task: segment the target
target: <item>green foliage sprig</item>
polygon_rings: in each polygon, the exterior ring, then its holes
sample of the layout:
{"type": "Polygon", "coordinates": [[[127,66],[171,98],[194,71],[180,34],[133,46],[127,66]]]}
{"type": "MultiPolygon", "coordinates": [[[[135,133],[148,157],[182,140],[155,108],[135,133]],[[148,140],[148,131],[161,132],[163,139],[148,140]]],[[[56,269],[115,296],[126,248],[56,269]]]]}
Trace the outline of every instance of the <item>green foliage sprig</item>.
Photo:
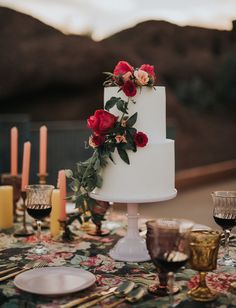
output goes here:
{"type": "Polygon", "coordinates": [[[90,197],[90,193],[96,188],[101,188],[103,180],[101,174],[102,169],[106,167],[110,159],[114,163],[115,163],[112,155],[116,148],[120,157],[125,163],[130,164],[129,157],[127,152],[128,150],[137,151],[137,146],[135,142],[135,135],[138,131],[134,126],[137,120],[137,112],[129,117],[128,112],[128,106],[129,102],[135,103],[134,100],[125,101],[118,97],[112,97],[105,103],[105,110],[110,111],[111,108],[116,107],[121,113],[113,128],[104,137],[104,141],[100,146],[94,147],[93,155],[85,161],[76,163],[76,171],[66,170],[66,176],[71,179],[70,187],[74,194],[69,199],[75,203],[75,207],[78,208],[80,215],[85,215],[86,219],[91,219],[95,223],[103,219],[103,212],[96,200],[90,197]],[[92,215],[88,216],[88,211],[92,215]]]}

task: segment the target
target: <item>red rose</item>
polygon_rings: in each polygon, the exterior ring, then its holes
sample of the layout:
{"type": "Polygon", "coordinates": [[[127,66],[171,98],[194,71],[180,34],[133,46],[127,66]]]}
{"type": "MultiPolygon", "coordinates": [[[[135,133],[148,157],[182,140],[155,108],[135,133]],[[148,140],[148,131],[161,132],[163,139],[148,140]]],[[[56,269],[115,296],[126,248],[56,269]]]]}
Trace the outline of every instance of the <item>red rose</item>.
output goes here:
{"type": "Polygon", "coordinates": [[[151,76],[153,77],[153,81],[155,82],[156,80],[156,76],[154,70],[154,66],[152,65],[147,64],[143,64],[140,68],[142,70],[146,72],[151,76]]]}
{"type": "Polygon", "coordinates": [[[113,74],[117,76],[118,75],[123,75],[127,73],[127,72],[131,72],[132,73],[134,69],[128,62],[124,61],[119,61],[114,70],[113,74]]]}
{"type": "Polygon", "coordinates": [[[98,135],[92,135],[94,136],[90,136],[89,141],[89,145],[94,148],[98,147],[103,144],[105,139],[104,136],[98,135]]]}
{"type": "Polygon", "coordinates": [[[139,132],[135,134],[134,137],[134,141],[136,145],[136,146],[141,147],[147,146],[146,145],[148,141],[148,139],[147,135],[142,132],[139,132]]]}
{"type": "Polygon", "coordinates": [[[90,129],[92,129],[95,135],[104,135],[108,133],[114,126],[116,122],[118,117],[117,117],[110,113],[102,109],[98,110],[97,109],[92,117],[91,115],[87,121],[87,124],[90,129]]]}
{"type": "Polygon", "coordinates": [[[122,89],[126,96],[131,97],[135,96],[137,91],[136,88],[135,84],[130,80],[129,80],[127,81],[126,81],[122,87],[122,89]]]}

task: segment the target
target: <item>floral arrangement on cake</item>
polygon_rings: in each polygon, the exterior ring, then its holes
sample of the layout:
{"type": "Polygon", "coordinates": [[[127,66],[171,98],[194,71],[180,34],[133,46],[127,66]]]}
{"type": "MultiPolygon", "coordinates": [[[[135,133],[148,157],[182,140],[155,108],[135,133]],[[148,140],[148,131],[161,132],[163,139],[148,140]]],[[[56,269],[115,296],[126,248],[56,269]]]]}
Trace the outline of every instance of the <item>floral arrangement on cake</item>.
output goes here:
{"type": "Polygon", "coordinates": [[[74,194],[69,198],[74,202],[81,215],[90,212],[92,221],[95,222],[102,220],[107,208],[104,203],[90,198],[89,194],[96,188],[102,188],[102,179],[101,172],[107,165],[109,160],[115,163],[112,155],[116,149],[120,157],[125,163],[130,164],[128,151],[136,152],[138,148],[145,147],[148,142],[148,136],[143,132],[137,131],[135,125],[138,116],[137,112],[131,115],[128,112],[129,103],[135,103],[134,97],[137,92],[137,88],[144,86],[154,87],[156,81],[156,77],[153,66],[148,64],[144,64],[139,68],[134,69],[127,61],[119,61],[112,73],[105,73],[107,76],[104,86],[119,86],[119,91],[123,91],[128,100],[124,100],[119,97],[111,97],[105,104],[105,110],[102,109],[96,110],[94,114],[88,118],[87,123],[88,127],[92,130],[92,134],[89,139],[89,146],[93,148],[93,155],[86,161],[77,163],[75,173],[70,170],[66,170],[67,177],[71,179],[70,186],[74,194]],[[120,112],[120,116],[116,116],[109,111],[115,106],[120,112]]]}

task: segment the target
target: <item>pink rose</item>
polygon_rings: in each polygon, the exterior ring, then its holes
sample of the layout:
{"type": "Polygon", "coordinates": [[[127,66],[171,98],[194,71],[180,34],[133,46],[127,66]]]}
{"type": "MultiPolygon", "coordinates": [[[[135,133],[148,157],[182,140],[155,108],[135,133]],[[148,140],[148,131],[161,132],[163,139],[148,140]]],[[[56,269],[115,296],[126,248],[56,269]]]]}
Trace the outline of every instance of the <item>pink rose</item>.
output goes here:
{"type": "Polygon", "coordinates": [[[147,64],[143,64],[140,68],[140,70],[142,70],[146,72],[151,76],[152,76],[154,83],[156,80],[156,76],[154,70],[154,66],[152,65],[147,64]]]}
{"type": "Polygon", "coordinates": [[[122,89],[126,96],[131,97],[135,96],[137,91],[134,83],[130,80],[126,81],[122,87],[122,89]]]}
{"type": "Polygon", "coordinates": [[[134,72],[134,76],[136,77],[136,81],[137,85],[142,86],[147,85],[149,81],[149,76],[147,72],[143,70],[139,69],[134,72]]]}
{"type": "Polygon", "coordinates": [[[142,132],[137,132],[134,136],[134,141],[137,147],[142,147],[146,146],[147,142],[148,142],[148,138],[146,134],[142,132]]]}
{"type": "Polygon", "coordinates": [[[105,139],[104,136],[100,135],[92,135],[94,136],[90,136],[89,139],[89,145],[93,148],[94,148],[98,147],[103,144],[105,139]]]}
{"type": "Polygon", "coordinates": [[[90,129],[92,129],[95,135],[104,135],[108,133],[114,126],[118,118],[112,114],[102,109],[98,110],[97,109],[92,117],[91,115],[87,121],[87,124],[90,129]]]}
{"type": "Polygon", "coordinates": [[[119,61],[114,70],[113,74],[117,76],[120,75],[124,75],[128,72],[131,72],[132,73],[134,69],[133,68],[128,62],[124,61],[119,61]]]}

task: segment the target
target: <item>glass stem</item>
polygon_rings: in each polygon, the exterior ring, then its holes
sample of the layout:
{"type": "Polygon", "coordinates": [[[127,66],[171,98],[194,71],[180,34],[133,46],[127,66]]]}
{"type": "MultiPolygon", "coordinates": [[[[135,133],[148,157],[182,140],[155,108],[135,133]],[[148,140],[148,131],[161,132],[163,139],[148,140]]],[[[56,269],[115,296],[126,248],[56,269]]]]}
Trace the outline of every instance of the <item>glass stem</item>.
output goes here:
{"type": "Polygon", "coordinates": [[[204,288],[208,288],[206,284],[206,279],[205,281],[206,276],[206,272],[199,272],[199,279],[200,277],[199,287],[204,288]]]}
{"type": "Polygon", "coordinates": [[[41,221],[39,220],[36,221],[37,227],[37,242],[38,240],[37,245],[40,246],[41,244],[41,221]]]}
{"type": "Polygon", "coordinates": [[[229,250],[229,239],[231,231],[229,229],[225,229],[224,232],[225,239],[224,242],[224,257],[222,258],[226,259],[230,259],[229,250]]]}
{"type": "Polygon", "coordinates": [[[173,292],[174,294],[173,290],[174,286],[174,281],[175,279],[174,274],[173,272],[169,272],[168,275],[168,281],[169,297],[169,307],[174,307],[174,297],[173,292]]]}

